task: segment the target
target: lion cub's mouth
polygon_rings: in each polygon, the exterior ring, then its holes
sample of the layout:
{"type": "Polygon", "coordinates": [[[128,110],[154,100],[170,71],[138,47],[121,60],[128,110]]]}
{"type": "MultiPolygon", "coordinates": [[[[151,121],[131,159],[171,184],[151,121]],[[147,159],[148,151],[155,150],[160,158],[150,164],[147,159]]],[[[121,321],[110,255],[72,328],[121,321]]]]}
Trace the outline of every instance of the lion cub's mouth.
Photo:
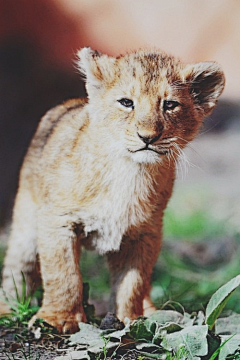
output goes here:
{"type": "Polygon", "coordinates": [[[149,151],[153,152],[159,155],[166,156],[172,156],[175,152],[177,155],[181,154],[181,150],[177,142],[178,138],[176,137],[168,137],[161,139],[161,141],[160,142],[145,144],[144,143],[143,147],[136,149],[128,149],[129,152],[134,153],[140,152],[149,151]]]}
{"type": "Polygon", "coordinates": [[[169,154],[169,150],[167,149],[158,149],[153,147],[149,147],[148,143],[145,147],[138,149],[134,151],[130,151],[134,153],[142,151],[152,151],[160,155],[165,155],[169,154]]]}

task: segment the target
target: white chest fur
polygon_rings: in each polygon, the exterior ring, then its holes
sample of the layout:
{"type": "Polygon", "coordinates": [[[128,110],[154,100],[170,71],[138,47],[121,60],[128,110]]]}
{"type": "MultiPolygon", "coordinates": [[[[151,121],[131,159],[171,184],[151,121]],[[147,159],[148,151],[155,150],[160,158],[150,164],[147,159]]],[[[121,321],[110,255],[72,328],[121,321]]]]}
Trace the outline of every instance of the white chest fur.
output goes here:
{"type": "Polygon", "coordinates": [[[151,213],[154,208],[154,204],[150,203],[149,198],[150,194],[154,191],[152,188],[152,181],[149,175],[141,165],[137,164],[120,162],[112,167],[110,171],[102,175],[101,182],[102,186],[98,187],[98,191],[85,208],[80,210],[78,215],[83,226],[87,242],[91,242],[91,244],[98,252],[103,253],[110,251],[115,251],[119,250],[122,238],[128,229],[132,226],[136,226],[148,219],[151,213]]]}

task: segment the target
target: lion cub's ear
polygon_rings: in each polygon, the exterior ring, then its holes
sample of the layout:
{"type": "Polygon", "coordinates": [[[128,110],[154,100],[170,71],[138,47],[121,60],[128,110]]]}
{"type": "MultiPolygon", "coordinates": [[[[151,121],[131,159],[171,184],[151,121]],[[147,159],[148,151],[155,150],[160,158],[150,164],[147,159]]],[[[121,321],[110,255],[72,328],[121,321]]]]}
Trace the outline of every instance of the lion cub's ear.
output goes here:
{"type": "Polygon", "coordinates": [[[218,98],[221,94],[224,88],[225,82],[225,77],[223,72],[221,68],[217,63],[213,62],[202,62],[192,65],[187,65],[183,71],[184,76],[190,87],[190,91],[193,95],[195,104],[203,110],[205,116],[209,114],[213,109],[216,106],[218,98]]]}
{"type": "Polygon", "coordinates": [[[113,79],[115,75],[114,68],[114,64],[116,59],[107,55],[103,55],[99,52],[85,47],[78,51],[77,55],[78,57],[77,64],[81,74],[86,78],[86,85],[88,93],[90,94],[92,90],[100,89],[106,84],[110,83],[113,79]]]}

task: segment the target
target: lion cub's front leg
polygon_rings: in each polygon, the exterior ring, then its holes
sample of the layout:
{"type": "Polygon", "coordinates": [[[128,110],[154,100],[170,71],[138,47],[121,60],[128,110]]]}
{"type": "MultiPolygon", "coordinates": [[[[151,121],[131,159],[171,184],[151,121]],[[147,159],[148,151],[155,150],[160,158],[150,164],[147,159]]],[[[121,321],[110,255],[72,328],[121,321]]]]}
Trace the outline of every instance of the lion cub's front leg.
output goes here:
{"type": "Polygon", "coordinates": [[[38,248],[40,260],[40,264],[43,283],[44,293],[42,306],[36,315],[32,319],[29,325],[31,326],[37,318],[42,318],[48,323],[57,328],[58,332],[71,333],[79,330],[78,323],[86,320],[82,303],[82,281],[79,266],[79,258],[80,250],[76,235],[69,225],[65,223],[63,217],[50,215],[43,212],[39,215],[38,222],[38,248]]]}

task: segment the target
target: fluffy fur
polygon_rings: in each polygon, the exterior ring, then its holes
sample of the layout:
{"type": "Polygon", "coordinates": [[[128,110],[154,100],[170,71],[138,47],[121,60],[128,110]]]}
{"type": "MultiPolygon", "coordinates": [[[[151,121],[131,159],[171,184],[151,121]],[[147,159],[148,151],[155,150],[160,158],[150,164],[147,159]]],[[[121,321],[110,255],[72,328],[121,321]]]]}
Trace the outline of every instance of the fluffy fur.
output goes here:
{"type": "Polygon", "coordinates": [[[71,100],[49,111],[42,119],[26,155],[21,171],[18,191],[15,203],[12,230],[3,273],[3,287],[6,293],[14,293],[12,275],[21,289],[21,271],[25,274],[29,290],[42,279],[44,290],[43,304],[31,323],[37,318],[43,318],[62,332],[72,332],[78,329],[78,322],[86,320],[82,304],[82,282],[79,266],[81,245],[107,255],[112,278],[111,308],[122,321],[126,317],[133,319],[153,308],[149,298],[150,280],[152,269],[160,249],[163,212],[170,197],[175,176],[175,163],[182,150],[197,133],[204,117],[212,111],[224,87],[224,74],[217,63],[208,62],[185,66],[180,61],[157,50],[134,52],[115,58],[84,48],[78,52],[78,66],[86,81],[88,100],[71,100]]]}

